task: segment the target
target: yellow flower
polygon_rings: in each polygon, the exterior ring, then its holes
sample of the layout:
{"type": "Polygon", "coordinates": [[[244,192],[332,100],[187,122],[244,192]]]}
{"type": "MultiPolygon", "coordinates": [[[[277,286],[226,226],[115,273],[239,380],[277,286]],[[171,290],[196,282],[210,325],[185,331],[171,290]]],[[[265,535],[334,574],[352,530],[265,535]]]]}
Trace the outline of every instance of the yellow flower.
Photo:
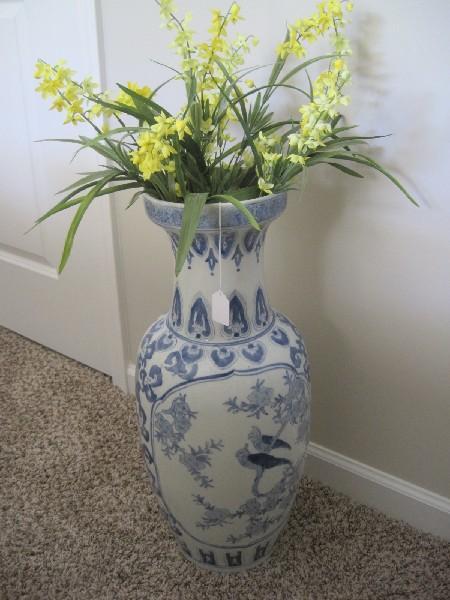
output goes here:
{"type": "Polygon", "coordinates": [[[302,156],[295,154],[290,154],[289,156],[288,154],[288,159],[291,163],[296,164],[301,164],[303,167],[306,163],[306,158],[303,156],[302,156]]]}
{"type": "Polygon", "coordinates": [[[175,120],[173,117],[167,117],[164,112],[159,113],[161,114],[155,117],[155,123],[151,127],[151,131],[157,134],[160,138],[172,134],[175,130],[174,126],[175,120]]]}
{"type": "Polygon", "coordinates": [[[191,135],[192,133],[188,126],[187,121],[186,119],[179,119],[175,121],[175,126],[178,137],[181,141],[183,139],[185,134],[191,135]]]}
{"type": "Polygon", "coordinates": [[[155,118],[155,123],[146,131],[140,134],[137,140],[137,149],[130,153],[133,164],[137,165],[145,180],[150,179],[154,173],[161,172],[175,172],[175,162],[169,158],[177,152],[170,142],[169,136],[173,135],[177,132],[174,118],[165,116],[163,113],[155,118]]]}
{"type": "Polygon", "coordinates": [[[54,79],[43,79],[36,89],[41,95],[45,100],[49,96],[56,96],[59,92],[61,88],[61,83],[54,79]]]}
{"type": "Polygon", "coordinates": [[[61,82],[61,83],[65,82],[70,81],[72,76],[74,75],[74,71],[67,67],[65,60],[59,60],[55,65],[54,70],[55,78],[61,82]]]}
{"type": "Polygon", "coordinates": [[[283,155],[279,153],[263,152],[262,155],[264,159],[267,163],[274,163],[278,161],[282,156],[283,155]]]}
{"type": "MultiPolygon", "coordinates": [[[[128,81],[126,87],[147,99],[151,94],[151,89],[147,86],[140,87],[137,83],[128,81]]],[[[116,102],[132,107],[134,107],[135,103],[131,96],[124,90],[120,90],[116,98],[116,102]]]]}
{"type": "Polygon", "coordinates": [[[230,10],[230,19],[231,23],[235,24],[238,20],[242,20],[242,17],[240,17],[240,7],[237,3],[233,3],[230,10]]]}
{"type": "Polygon", "coordinates": [[[341,0],[324,0],[317,5],[317,10],[309,18],[299,19],[292,25],[287,26],[289,35],[288,40],[278,45],[277,50],[278,56],[283,59],[292,54],[299,58],[303,57],[306,53],[303,42],[312,43],[329,31],[336,32],[343,23],[341,0]]]}
{"type": "Polygon", "coordinates": [[[165,171],[169,173],[173,173],[176,171],[175,162],[174,160],[171,160],[165,165],[164,170],[165,171]]]}
{"type": "Polygon", "coordinates": [[[79,122],[83,122],[84,119],[83,114],[84,109],[83,108],[82,100],[78,99],[70,103],[67,109],[66,118],[64,124],[70,123],[75,125],[79,122]]]}
{"type": "Polygon", "coordinates": [[[260,177],[258,179],[258,188],[262,191],[267,194],[270,194],[274,186],[274,184],[266,182],[264,178],[260,177]]]}
{"type": "Polygon", "coordinates": [[[353,10],[354,6],[352,2],[347,2],[346,5],[346,9],[349,13],[350,12],[353,10]]]}
{"type": "Polygon", "coordinates": [[[201,131],[204,133],[208,133],[211,129],[213,125],[212,123],[212,119],[210,118],[206,119],[202,119],[202,121],[200,127],[201,131]]]}
{"type": "Polygon", "coordinates": [[[55,99],[50,107],[51,110],[56,110],[60,112],[65,109],[67,104],[65,100],[60,96],[56,98],[55,99]]]}
{"type": "Polygon", "coordinates": [[[76,85],[72,83],[69,83],[65,88],[63,92],[65,97],[69,102],[80,101],[81,93],[82,95],[82,90],[76,85]]]}
{"type": "Polygon", "coordinates": [[[176,9],[175,8],[173,0],[160,0],[160,13],[162,17],[166,20],[169,20],[171,17],[171,13],[174,13],[176,9]]]}
{"type": "MultiPolygon", "coordinates": [[[[96,118],[102,116],[107,118],[111,117],[114,113],[112,109],[105,107],[97,102],[93,102],[90,106],[89,113],[89,118],[96,118]]],[[[109,91],[106,91],[96,96],[100,99],[106,102],[112,102],[109,91]]]]}
{"type": "Polygon", "coordinates": [[[249,88],[253,88],[255,87],[255,83],[254,80],[250,79],[246,79],[245,82],[245,83],[249,88]]]}
{"type": "Polygon", "coordinates": [[[301,143],[301,137],[299,133],[296,133],[288,135],[289,145],[291,147],[299,147],[301,143]]]}
{"type": "Polygon", "coordinates": [[[36,62],[34,74],[34,78],[38,79],[47,78],[51,77],[54,74],[50,65],[41,60],[40,60],[36,62]]]}
{"type": "Polygon", "coordinates": [[[335,50],[337,54],[346,55],[347,55],[351,54],[351,50],[350,48],[348,39],[346,38],[341,34],[336,34],[333,39],[333,43],[335,50]]]}
{"type": "Polygon", "coordinates": [[[91,95],[93,94],[95,89],[99,87],[97,83],[93,81],[92,77],[88,76],[88,77],[84,78],[81,83],[81,86],[83,90],[86,94],[91,95]]]}

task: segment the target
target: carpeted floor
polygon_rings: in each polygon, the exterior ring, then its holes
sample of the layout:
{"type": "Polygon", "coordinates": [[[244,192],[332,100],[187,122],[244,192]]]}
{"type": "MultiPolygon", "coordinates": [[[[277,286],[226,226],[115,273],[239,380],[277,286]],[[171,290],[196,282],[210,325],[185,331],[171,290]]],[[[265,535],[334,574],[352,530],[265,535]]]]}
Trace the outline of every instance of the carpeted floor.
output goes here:
{"type": "Polygon", "coordinates": [[[306,478],[299,492],[294,512],[269,564],[245,573],[225,576],[203,571],[181,558],[149,490],[137,440],[133,400],[114,388],[106,376],[57,354],[0,327],[0,600],[33,599],[157,600],[330,599],[354,600],[375,599],[450,599],[450,544],[390,519],[306,478]]]}

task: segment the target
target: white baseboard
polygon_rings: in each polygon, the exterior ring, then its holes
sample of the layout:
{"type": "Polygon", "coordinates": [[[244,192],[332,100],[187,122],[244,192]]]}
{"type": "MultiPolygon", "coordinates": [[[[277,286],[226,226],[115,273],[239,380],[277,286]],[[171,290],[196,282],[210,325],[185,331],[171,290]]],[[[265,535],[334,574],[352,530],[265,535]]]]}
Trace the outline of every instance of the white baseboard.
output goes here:
{"type": "Polygon", "coordinates": [[[368,505],[392,517],[402,520],[419,529],[450,540],[450,499],[439,495],[406,481],[352,459],[315,443],[310,443],[306,468],[306,474],[361,503],[368,505]]]}
{"type": "Polygon", "coordinates": [[[135,393],[135,369],[136,365],[133,363],[129,363],[127,369],[127,377],[128,393],[133,394],[135,393]]]}
{"type": "MultiPolygon", "coordinates": [[[[441,537],[450,540],[450,499],[439,495],[401,479],[345,456],[327,448],[311,442],[308,451],[308,457],[306,465],[306,475],[323,483],[349,496],[354,500],[372,507],[390,516],[404,521],[417,528],[441,537]]],[[[129,392],[133,393],[134,387],[135,365],[130,363],[127,370],[129,392]]]]}

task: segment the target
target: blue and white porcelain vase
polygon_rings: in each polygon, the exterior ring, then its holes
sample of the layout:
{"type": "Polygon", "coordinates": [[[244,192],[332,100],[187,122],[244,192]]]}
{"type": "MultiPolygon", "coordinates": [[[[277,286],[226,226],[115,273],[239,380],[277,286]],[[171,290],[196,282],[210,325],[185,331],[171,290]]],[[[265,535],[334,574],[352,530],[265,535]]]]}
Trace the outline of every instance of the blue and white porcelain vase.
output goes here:
{"type": "MultiPolygon", "coordinates": [[[[309,434],[310,394],[308,359],[302,337],[289,320],[270,306],[263,283],[263,247],[268,226],[286,207],[286,194],[278,194],[247,201],[246,205],[261,225],[261,232],[250,227],[244,216],[232,204],[222,204],[222,235],[219,249],[219,204],[206,204],[184,267],[176,281],[171,308],[148,329],[141,342],[136,371],[136,397],[142,447],[153,490],[174,533],[183,554],[203,567],[228,572],[250,568],[267,559],[288,518],[302,474],[309,434]],[[230,300],[230,326],[214,323],[211,314],[211,296],[218,288],[218,269],[219,251],[222,259],[222,288],[230,300]]],[[[166,230],[175,252],[178,243],[184,205],[145,198],[146,211],[151,220],[166,230]]]]}

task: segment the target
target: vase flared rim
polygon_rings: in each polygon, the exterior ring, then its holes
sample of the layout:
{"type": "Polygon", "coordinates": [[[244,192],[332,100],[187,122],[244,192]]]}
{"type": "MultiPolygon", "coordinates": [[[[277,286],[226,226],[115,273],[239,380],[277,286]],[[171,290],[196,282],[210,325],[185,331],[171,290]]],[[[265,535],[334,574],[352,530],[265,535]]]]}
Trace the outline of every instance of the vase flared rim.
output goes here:
{"type": "MultiPolygon", "coordinates": [[[[182,222],[184,203],[175,203],[157,199],[145,193],[144,200],[146,212],[149,218],[155,223],[166,229],[180,229],[182,222]]],[[[287,201],[287,195],[285,191],[277,194],[268,195],[253,199],[242,201],[245,206],[260,224],[274,220],[284,211],[287,201]]],[[[222,228],[234,228],[249,227],[248,219],[231,203],[222,202],[221,207],[221,218],[222,228]]],[[[219,202],[204,205],[200,218],[197,230],[214,230],[219,228],[219,202]]]]}

